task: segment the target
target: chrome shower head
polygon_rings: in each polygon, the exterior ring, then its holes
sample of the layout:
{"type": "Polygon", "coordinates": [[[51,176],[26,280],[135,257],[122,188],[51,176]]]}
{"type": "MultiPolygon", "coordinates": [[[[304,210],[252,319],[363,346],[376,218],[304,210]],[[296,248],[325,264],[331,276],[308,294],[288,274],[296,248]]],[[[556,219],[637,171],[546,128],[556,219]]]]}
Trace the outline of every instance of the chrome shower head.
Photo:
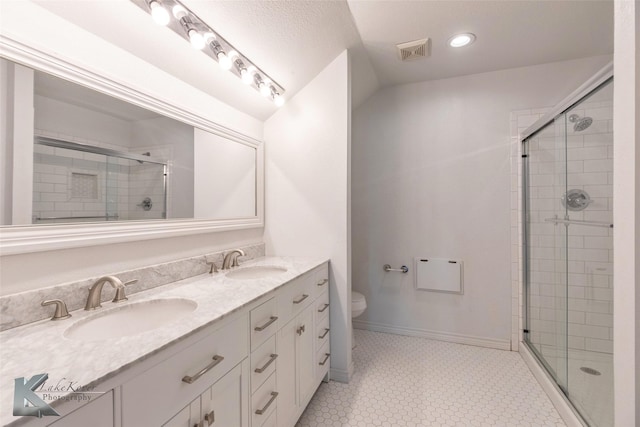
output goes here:
{"type": "Polygon", "coordinates": [[[586,117],[580,118],[580,116],[576,114],[575,114],[570,115],[568,119],[571,123],[575,123],[574,124],[573,128],[574,132],[578,132],[582,131],[586,129],[593,123],[593,119],[590,117],[586,117]]]}

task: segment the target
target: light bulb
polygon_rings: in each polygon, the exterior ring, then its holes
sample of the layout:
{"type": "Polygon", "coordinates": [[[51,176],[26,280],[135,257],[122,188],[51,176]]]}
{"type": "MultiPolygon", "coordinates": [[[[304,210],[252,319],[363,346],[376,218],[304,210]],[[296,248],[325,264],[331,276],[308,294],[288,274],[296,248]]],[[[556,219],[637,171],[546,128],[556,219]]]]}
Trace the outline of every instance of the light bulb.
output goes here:
{"type": "Polygon", "coordinates": [[[460,34],[456,35],[449,39],[449,45],[452,47],[456,47],[456,48],[465,46],[470,44],[475,41],[475,35],[471,33],[463,33],[465,34],[460,34]]]}
{"type": "Polygon", "coordinates": [[[275,105],[279,107],[283,105],[284,105],[285,101],[283,97],[279,94],[277,92],[274,96],[273,100],[275,105]]]}
{"type": "Polygon", "coordinates": [[[159,25],[166,26],[170,20],[170,16],[167,10],[160,4],[156,1],[152,1],[148,4],[151,10],[151,14],[154,21],[159,25]]]}
{"type": "Polygon", "coordinates": [[[267,97],[270,96],[271,92],[271,90],[267,82],[263,81],[259,86],[259,88],[260,92],[263,97],[267,97]]]}
{"type": "Polygon", "coordinates": [[[240,72],[243,83],[247,85],[251,85],[254,81],[254,74],[255,70],[256,70],[254,66],[250,66],[247,70],[247,68],[241,70],[241,72],[240,72]]]}
{"type": "Polygon", "coordinates": [[[196,49],[200,50],[204,48],[205,46],[205,40],[203,36],[198,31],[194,29],[190,29],[188,32],[189,39],[191,43],[192,46],[196,49]]]}
{"type": "Polygon", "coordinates": [[[178,20],[187,16],[188,14],[186,10],[183,6],[179,5],[175,5],[172,10],[174,17],[178,20]]]}
{"type": "Polygon", "coordinates": [[[219,51],[217,55],[219,66],[224,70],[230,70],[232,65],[232,60],[223,52],[225,51],[219,51]]]}

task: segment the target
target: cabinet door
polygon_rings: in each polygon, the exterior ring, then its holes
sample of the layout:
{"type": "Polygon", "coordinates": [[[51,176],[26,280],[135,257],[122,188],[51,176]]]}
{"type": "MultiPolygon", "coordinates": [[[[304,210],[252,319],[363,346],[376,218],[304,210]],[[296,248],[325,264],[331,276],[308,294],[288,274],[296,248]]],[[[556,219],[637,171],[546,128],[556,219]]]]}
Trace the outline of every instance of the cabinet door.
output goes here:
{"type": "Polygon", "coordinates": [[[172,417],[169,421],[162,425],[162,427],[190,427],[196,424],[199,417],[200,409],[200,397],[188,405],[182,410],[172,417]]]}
{"type": "Polygon", "coordinates": [[[285,426],[292,425],[297,409],[296,386],[296,359],[295,355],[296,331],[300,325],[297,318],[294,318],[281,329],[277,334],[277,347],[278,357],[276,360],[276,379],[278,395],[277,416],[280,425],[285,426]]]}
{"type": "Polygon", "coordinates": [[[304,330],[301,334],[296,334],[296,343],[297,371],[299,387],[299,405],[306,405],[315,389],[315,378],[316,376],[314,343],[316,339],[313,321],[313,305],[307,308],[298,318],[304,330]]]}
{"type": "Polygon", "coordinates": [[[114,427],[113,398],[113,392],[109,391],[103,395],[53,423],[48,426],[53,427],[82,427],[86,426],[105,427],[114,427]]]}
{"type": "Polygon", "coordinates": [[[246,386],[246,379],[243,377],[242,364],[239,364],[222,378],[216,382],[213,386],[202,395],[202,410],[201,419],[205,427],[210,425],[217,426],[246,426],[248,417],[245,413],[247,408],[243,404],[243,392],[248,393],[246,386]]]}

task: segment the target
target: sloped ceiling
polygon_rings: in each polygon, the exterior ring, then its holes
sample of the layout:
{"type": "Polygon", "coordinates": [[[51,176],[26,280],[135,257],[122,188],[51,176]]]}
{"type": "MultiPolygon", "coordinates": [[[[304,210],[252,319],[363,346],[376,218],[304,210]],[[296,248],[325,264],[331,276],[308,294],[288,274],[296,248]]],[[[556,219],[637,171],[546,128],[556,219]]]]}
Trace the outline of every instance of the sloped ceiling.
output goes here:
{"type": "MultiPolygon", "coordinates": [[[[245,0],[227,1],[183,0],[183,3],[270,75],[286,89],[285,98],[291,98],[345,48],[351,51],[353,105],[357,106],[382,86],[422,81],[604,54],[613,53],[613,1],[419,1],[304,1],[277,1],[245,0]],[[431,57],[407,63],[400,62],[395,51],[395,44],[425,37],[432,38],[431,57]],[[446,46],[447,39],[457,32],[473,32],[478,36],[475,44],[455,51],[446,46]]],[[[128,0],[33,0],[37,4],[149,62],[228,104],[261,120],[268,118],[276,110],[275,106],[229,73],[220,70],[215,62],[201,52],[191,49],[188,43],[168,29],[156,26],[145,12],[128,0]]]]}

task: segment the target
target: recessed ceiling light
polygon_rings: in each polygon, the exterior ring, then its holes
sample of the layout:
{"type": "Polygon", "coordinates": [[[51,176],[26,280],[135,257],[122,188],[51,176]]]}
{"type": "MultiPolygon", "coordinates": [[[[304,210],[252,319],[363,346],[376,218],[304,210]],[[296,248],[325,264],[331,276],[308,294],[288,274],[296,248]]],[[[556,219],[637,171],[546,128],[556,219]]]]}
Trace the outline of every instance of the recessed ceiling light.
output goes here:
{"type": "Polygon", "coordinates": [[[473,33],[464,33],[462,34],[458,34],[450,38],[448,42],[449,46],[458,48],[459,47],[467,46],[475,41],[476,37],[473,33]]]}

